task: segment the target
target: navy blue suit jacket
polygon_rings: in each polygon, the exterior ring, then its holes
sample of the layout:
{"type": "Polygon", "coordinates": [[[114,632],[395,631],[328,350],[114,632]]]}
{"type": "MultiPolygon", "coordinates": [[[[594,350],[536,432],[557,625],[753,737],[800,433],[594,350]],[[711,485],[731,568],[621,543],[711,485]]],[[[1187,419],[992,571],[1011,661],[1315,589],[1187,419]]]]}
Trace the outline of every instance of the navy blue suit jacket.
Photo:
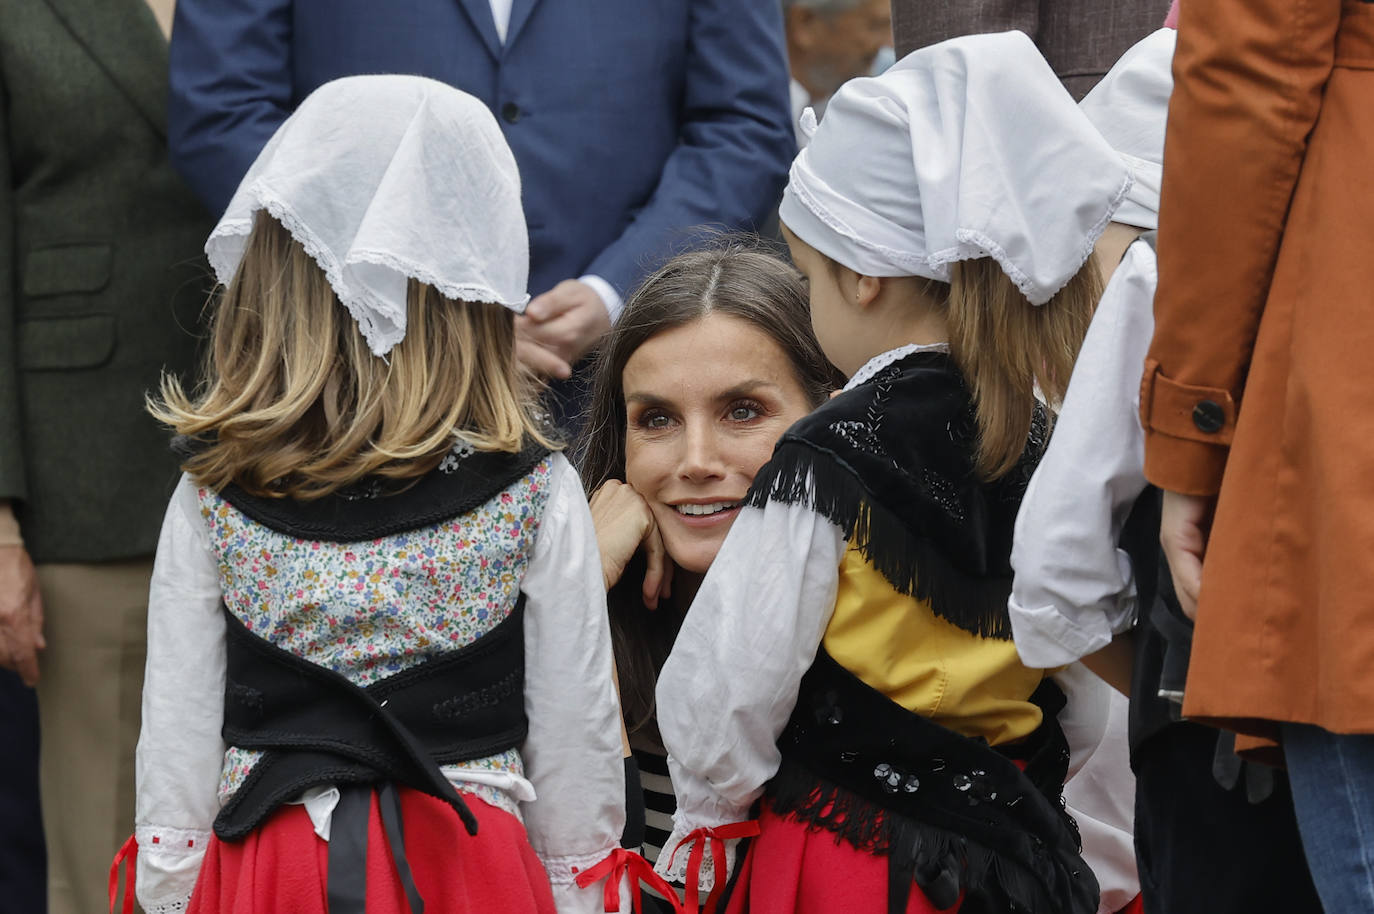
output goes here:
{"type": "Polygon", "coordinates": [[[180,0],[176,7],[171,56],[169,139],[173,161],[214,212],[222,212],[241,178],[275,129],[311,90],[336,77],[367,73],[412,73],[441,80],[481,98],[497,116],[521,170],[525,211],[531,235],[531,293],[538,294],[564,279],[595,273],[626,295],[648,271],[690,243],[691,229],[702,224],[749,230],[765,218],[777,201],[795,148],[788,101],[788,79],[779,0],[515,0],[505,43],[499,42],[488,0],[180,0]]]}

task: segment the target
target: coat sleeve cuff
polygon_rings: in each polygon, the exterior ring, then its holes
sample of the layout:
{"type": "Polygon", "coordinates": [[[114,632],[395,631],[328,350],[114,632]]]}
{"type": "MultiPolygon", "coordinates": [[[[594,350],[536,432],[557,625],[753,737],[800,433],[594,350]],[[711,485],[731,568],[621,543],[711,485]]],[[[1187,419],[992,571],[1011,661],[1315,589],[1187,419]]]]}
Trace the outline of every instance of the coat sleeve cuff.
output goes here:
{"type": "Polygon", "coordinates": [[[1228,390],[1180,383],[1163,374],[1157,361],[1146,360],[1140,395],[1140,419],[1145,432],[1145,475],[1150,482],[1165,490],[1191,495],[1215,495],[1219,489],[1237,419],[1238,405],[1228,390]]]}
{"type": "Polygon", "coordinates": [[[1145,434],[1145,457],[1144,472],[1148,481],[1163,490],[1194,496],[1212,496],[1218,493],[1230,448],[1173,437],[1147,430],[1145,434]]]}
{"type": "Polygon", "coordinates": [[[1140,392],[1141,422],[1146,431],[1211,445],[1230,446],[1234,432],[1238,407],[1230,392],[1226,389],[1185,384],[1169,378],[1161,372],[1158,362],[1147,359],[1140,392]]]}

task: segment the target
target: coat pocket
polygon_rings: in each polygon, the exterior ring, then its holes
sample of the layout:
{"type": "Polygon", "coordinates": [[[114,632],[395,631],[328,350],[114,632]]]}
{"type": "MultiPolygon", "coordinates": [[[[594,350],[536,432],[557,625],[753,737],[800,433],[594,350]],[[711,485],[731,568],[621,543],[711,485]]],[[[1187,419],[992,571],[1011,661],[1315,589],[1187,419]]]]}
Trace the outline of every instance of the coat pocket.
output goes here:
{"type": "Polygon", "coordinates": [[[27,371],[68,370],[99,367],[109,359],[115,347],[115,320],[112,314],[87,314],[22,320],[18,323],[17,342],[19,367],[27,371]]]}
{"type": "Polygon", "coordinates": [[[112,245],[105,243],[63,244],[29,251],[24,263],[22,293],[31,298],[64,294],[97,292],[105,287],[111,276],[113,252],[112,245]]]}

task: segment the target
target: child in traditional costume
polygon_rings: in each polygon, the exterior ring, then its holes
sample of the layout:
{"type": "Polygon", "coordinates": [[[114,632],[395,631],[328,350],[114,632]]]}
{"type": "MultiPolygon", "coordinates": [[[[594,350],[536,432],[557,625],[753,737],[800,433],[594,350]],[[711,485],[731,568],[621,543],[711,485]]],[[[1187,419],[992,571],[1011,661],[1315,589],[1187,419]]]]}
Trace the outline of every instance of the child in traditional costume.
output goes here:
{"type": "Polygon", "coordinates": [[[1088,255],[1131,183],[1125,165],[1087,122],[1024,33],[959,38],[914,52],[878,78],[852,80],[837,93],[792,171],[780,212],[794,258],[810,282],[812,319],[823,349],[850,380],[844,392],[789,430],[762,471],[691,608],[658,684],[659,718],[680,806],[659,870],[686,883],[689,907],[707,884],[716,901],[739,838],[754,836],[730,887],[729,912],[877,911],[1095,914],[1099,892],[1060,799],[1070,752],[1055,718],[1065,699],[1052,680],[1018,660],[1006,611],[1012,522],[1049,430],[1036,385],[1052,399],[1061,394],[1102,283],[1088,255]]]}
{"type": "Polygon", "coordinates": [[[1083,343],[1050,444],[1026,492],[1017,521],[1012,556],[1015,577],[1009,608],[1018,653],[1029,666],[1053,668],[1083,659],[1130,693],[1130,761],[1137,774],[1134,823],[1146,914],[1238,914],[1256,910],[1317,911],[1321,906],[1306,868],[1286,776],[1262,765],[1241,763],[1232,750],[1232,735],[1178,718],[1192,630],[1175,597],[1159,547],[1160,495],[1144,477],[1144,432],[1139,419],[1140,379],[1154,327],[1153,304],[1158,277],[1154,246],[1176,33],[1165,27],[1134,45],[1079,105],[1131,168],[1135,182],[1097,249],[1110,280],[1083,343]]]}
{"type": "Polygon", "coordinates": [[[183,435],[189,457],[165,517],[150,596],[147,675],[137,767],[137,897],[148,914],[179,912],[546,912],[601,911],[619,892],[605,874],[632,864],[617,846],[625,815],[620,730],[596,533],[576,473],[545,436],[523,393],[513,353],[515,315],[525,306],[528,251],[515,162],[490,112],[478,101],[437,81],[374,75],[338,80],[312,93],[266,145],[207,243],[207,254],[224,289],[216,308],[208,377],[192,397],[169,377],[153,413],[183,435]]]}

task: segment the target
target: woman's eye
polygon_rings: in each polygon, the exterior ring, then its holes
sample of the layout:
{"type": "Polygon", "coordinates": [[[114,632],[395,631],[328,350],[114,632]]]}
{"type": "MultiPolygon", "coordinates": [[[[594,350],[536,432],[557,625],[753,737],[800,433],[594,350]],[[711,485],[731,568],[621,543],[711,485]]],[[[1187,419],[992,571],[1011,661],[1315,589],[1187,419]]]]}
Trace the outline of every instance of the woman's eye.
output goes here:
{"type": "Polygon", "coordinates": [[[648,429],[663,429],[668,427],[671,423],[671,419],[667,414],[653,411],[649,411],[641,415],[638,419],[637,423],[640,427],[648,429]]]}
{"type": "Polygon", "coordinates": [[[728,415],[731,420],[740,422],[747,421],[758,417],[761,413],[760,409],[756,406],[745,404],[738,404],[730,408],[728,415]]]}

